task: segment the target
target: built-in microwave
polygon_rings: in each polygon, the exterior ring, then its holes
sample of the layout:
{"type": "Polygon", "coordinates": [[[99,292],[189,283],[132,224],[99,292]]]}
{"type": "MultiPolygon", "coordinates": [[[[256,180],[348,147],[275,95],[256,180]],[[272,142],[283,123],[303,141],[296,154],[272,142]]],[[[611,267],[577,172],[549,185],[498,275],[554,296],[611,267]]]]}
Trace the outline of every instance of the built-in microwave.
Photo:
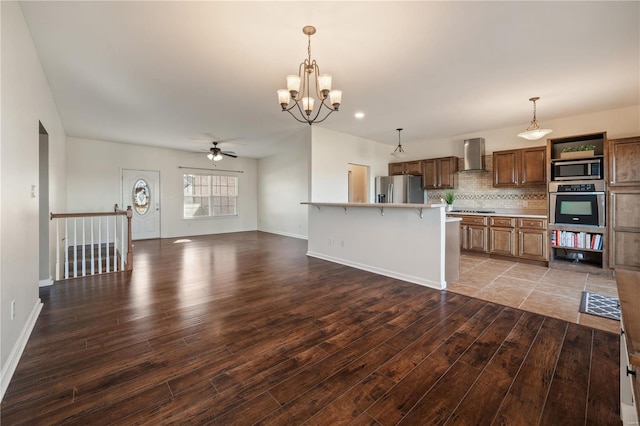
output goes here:
{"type": "Polygon", "coordinates": [[[605,202],[604,181],[582,181],[573,183],[563,182],[556,183],[552,181],[549,186],[550,224],[578,225],[585,225],[603,227],[605,226],[605,202]]]}
{"type": "Polygon", "coordinates": [[[574,160],[556,160],[552,162],[552,180],[555,181],[580,180],[589,179],[599,180],[604,178],[603,159],[602,157],[594,157],[594,158],[574,160]]]}

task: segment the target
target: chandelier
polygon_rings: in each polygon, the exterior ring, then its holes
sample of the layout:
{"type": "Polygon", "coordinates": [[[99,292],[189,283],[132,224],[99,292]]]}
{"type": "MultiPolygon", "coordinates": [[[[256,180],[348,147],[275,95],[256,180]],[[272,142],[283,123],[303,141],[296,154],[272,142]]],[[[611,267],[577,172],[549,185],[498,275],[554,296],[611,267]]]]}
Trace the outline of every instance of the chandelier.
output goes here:
{"type": "Polygon", "coordinates": [[[305,26],[302,31],[308,36],[308,57],[299,66],[298,75],[288,75],[286,79],[287,83],[287,89],[281,89],[277,91],[278,99],[283,111],[289,112],[297,121],[310,124],[323,122],[333,111],[338,111],[341,102],[342,90],[331,90],[332,77],[328,74],[320,74],[319,68],[315,60],[311,60],[311,35],[315,34],[316,28],[312,26],[305,26]],[[312,95],[311,81],[315,84],[315,97],[321,102],[314,114],[315,99],[312,95]],[[321,112],[326,113],[320,119],[321,112]]]}
{"type": "Polygon", "coordinates": [[[528,100],[533,101],[533,119],[530,124],[526,131],[520,133],[516,136],[531,140],[535,140],[539,139],[552,132],[552,129],[541,129],[537,121],[536,116],[536,101],[540,99],[539,97],[533,97],[528,100]]]}
{"type": "Polygon", "coordinates": [[[395,130],[399,131],[398,132],[398,145],[396,149],[390,154],[398,158],[402,158],[406,157],[406,154],[401,145],[400,132],[404,129],[400,128],[399,128],[395,130]]]}

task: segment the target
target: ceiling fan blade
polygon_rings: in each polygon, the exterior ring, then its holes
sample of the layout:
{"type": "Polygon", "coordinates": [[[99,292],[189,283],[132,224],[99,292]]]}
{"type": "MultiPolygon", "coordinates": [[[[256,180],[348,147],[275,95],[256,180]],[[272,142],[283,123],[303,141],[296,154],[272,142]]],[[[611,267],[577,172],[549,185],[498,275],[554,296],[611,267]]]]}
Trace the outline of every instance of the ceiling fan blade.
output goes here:
{"type": "Polygon", "coordinates": [[[237,155],[226,152],[222,152],[223,155],[228,156],[233,158],[237,158],[237,155]]]}

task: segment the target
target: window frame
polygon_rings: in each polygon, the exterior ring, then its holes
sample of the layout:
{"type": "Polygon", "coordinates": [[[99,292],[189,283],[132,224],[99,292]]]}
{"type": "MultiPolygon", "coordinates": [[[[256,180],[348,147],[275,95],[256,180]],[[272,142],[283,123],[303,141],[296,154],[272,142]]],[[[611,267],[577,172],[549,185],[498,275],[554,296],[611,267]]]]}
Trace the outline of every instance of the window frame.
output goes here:
{"type": "Polygon", "coordinates": [[[238,211],[239,185],[240,187],[239,177],[225,174],[208,173],[182,173],[183,191],[182,215],[183,219],[192,220],[235,217],[239,216],[238,211]],[[190,215],[186,214],[188,206],[194,205],[196,203],[187,203],[187,198],[205,198],[207,201],[207,206],[208,214],[190,215]],[[188,186],[198,185],[194,181],[200,180],[199,187],[203,187],[202,182],[202,178],[206,178],[207,183],[205,191],[191,191],[194,192],[204,192],[204,195],[186,194],[188,186]],[[233,207],[233,213],[216,213],[216,206],[222,206],[233,207]],[[233,191],[236,195],[221,195],[229,187],[234,187],[233,191]],[[229,183],[222,185],[222,178],[233,179],[234,185],[229,185],[229,183]],[[216,203],[216,199],[221,200],[226,200],[228,204],[216,203]],[[234,199],[232,203],[228,202],[230,199],[234,199]],[[220,189],[217,191],[213,190],[216,187],[220,189]],[[187,183],[190,176],[191,182],[187,183]],[[213,180],[219,180],[218,184],[213,180]],[[213,194],[218,191],[220,195],[215,194],[213,194]]]}

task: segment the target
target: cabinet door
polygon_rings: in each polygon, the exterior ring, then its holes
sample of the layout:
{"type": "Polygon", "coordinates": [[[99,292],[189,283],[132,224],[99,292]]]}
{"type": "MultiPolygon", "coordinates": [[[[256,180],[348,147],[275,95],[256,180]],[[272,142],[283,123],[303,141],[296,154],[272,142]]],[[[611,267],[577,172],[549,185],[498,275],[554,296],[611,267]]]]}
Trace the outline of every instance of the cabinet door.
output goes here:
{"type": "Polygon", "coordinates": [[[521,162],[520,161],[521,170],[519,182],[520,186],[535,186],[546,185],[547,181],[546,152],[546,146],[523,149],[522,148],[520,156],[521,162]]]}
{"type": "Polygon", "coordinates": [[[630,269],[640,270],[640,215],[637,214],[640,209],[640,193],[630,189],[624,190],[612,191],[610,194],[610,209],[611,213],[610,226],[610,245],[611,249],[610,258],[610,266],[614,268],[618,267],[630,269]]]}
{"type": "Polygon", "coordinates": [[[609,181],[611,186],[640,186],[640,169],[638,165],[640,161],[640,137],[629,138],[613,140],[609,140],[609,181]]]}
{"type": "Polygon", "coordinates": [[[508,151],[493,152],[494,181],[493,187],[513,187],[518,186],[519,178],[518,174],[519,156],[520,152],[517,150],[512,150],[508,151]]]}
{"type": "Polygon", "coordinates": [[[468,250],[472,251],[483,252],[487,252],[487,226],[477,226],[469,225],[468,228],[468,236],[467,240],[468,250]]]}
{"type": "Polygon", "coordinates": [[[461,223],[460,228],[460,246],[461,250],[468,250],[468,226],[466,225],[462,225],[461,223]]]}
{"type": "Polygon", "coordinates": [[[510,256],[515,256],[517,251],[516,252],[515,230],[512,228],[498,228],[490,227],[489,243],[489,253],[510,256]]]}
{"type": "Polygon", "coordinates": [[[403,163],[389,163],[389,175],[391,176],[398,175],[402,175],[404,170],[403,163]]]}
{"type": "Polygon", "coordinates": [[[435,159],[423,160],[423,187],[426,189],[438,189],[437,170],[437,162],[435,159]]]}
{"type": "Polygon", "coordinates": [[[457,157],[447,157],[445,158],[438,159],[437,164],[438,162],[439,187],[442,189],[451,189],[455,188],[455,173],[457,170],[457,157]]]}
{"type": "Polygon", "coordinates": [[[412,162],[407,162],[403,163],[404,165],[404,174],[414,175],[421,176],[422,174],[422,161],[410,161],[412,162]]]}
{"type": "Polygon", "coordinates": [[[518,256],[520,257],[545,261],[547,260],[547,230],[521,229],[518,236],[518,256]]]}

